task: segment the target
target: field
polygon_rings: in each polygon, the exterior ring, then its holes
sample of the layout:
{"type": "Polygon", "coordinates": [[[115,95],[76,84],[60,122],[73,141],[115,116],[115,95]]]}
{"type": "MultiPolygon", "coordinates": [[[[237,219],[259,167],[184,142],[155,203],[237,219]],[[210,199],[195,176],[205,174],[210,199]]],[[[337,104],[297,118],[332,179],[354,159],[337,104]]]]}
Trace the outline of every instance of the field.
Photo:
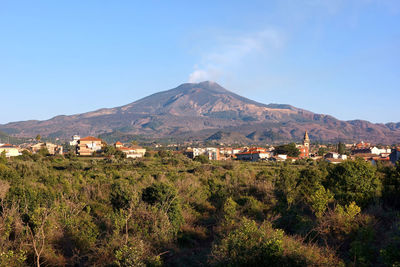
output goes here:
{"type": "Polygon", "coordinates": [[[293,163],[255,163],[232,161],[209,161],[203,158],[194,160],[166,151],[149,153],[142,159],[132,160],[112,158],[84,159],[71,156],[67,158],[25,154],[13,159],[0,158],[0,266],[372,266],[400,266],[400,166],[381,165],[375,166],[361,160],[347,161],[338,165],[304,160],[293,163]]]}

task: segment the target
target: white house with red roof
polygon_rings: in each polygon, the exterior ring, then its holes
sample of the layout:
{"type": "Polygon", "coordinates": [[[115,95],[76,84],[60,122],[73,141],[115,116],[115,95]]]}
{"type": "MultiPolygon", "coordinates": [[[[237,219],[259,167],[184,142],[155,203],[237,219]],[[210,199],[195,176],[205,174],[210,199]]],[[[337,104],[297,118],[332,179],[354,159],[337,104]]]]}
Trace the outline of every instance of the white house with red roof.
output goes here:
{"type": "Polygon", "coordinates": [[[125,154],[127,158],[140,158],[144,156],[146,152],[146,149],[140,146],[134,145],[133,145],[129,147],[124,147],[123,143],[122,143],[119,141],[117,141],[114,145],[116,149],[120,150],[121,151],[125,154]]]}
{"type": "Polygon", "coordinates": [[[264,148],[258,147],[253,147],[255,148],[250,148],[243,152],[235,154],[238,160],[253,161],[264,160],[270,158],[272,153],[264,148]]]}
{"type": "Polygon", "coordinates": [[[22,155],[19,151],[18,147],[11,144],[4,144],[0,146],[0,154],[3,153],[5,153],[5,156],[8,157],[13,157],[17,156],[22,155]]]}

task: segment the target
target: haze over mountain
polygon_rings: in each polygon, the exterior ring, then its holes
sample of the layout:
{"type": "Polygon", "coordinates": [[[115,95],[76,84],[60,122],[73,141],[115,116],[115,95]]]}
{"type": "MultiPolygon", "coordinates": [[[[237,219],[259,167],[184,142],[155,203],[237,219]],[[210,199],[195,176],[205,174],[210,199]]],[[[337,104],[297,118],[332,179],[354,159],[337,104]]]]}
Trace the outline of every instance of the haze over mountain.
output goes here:
{"type": "Polygon", "coordinates": [[[305,130],[309,131],[311,139],[318,141],[357,141],[361,140],[388,144],[400,142],[400,123],[376,124],[361,120],[345,121],[340,121],[329,115],[316,114],[290,105],[258,103],[227,90],[214,82],[207,81],[199,83],[185,83],[173,89],[157,93],[120,107],[103,109],[76,115],[66,116],[59,116],[43,121],[32,121],[13,122],[0,126],[0,130],[13,136],[22,137],[31,137],[37,134],[47,137],[68,138],[75,134],[96,136],[102,134],[113,132],[120,132],[128,134],[143,135],[152,138],[164,138],[169,137],[187,139],[197,138],[201,139],[218,140],[225,136],[234,136],[233,140],[238,141],[242,137],[244,142],[278,142],[301,139],[305,130]]]}

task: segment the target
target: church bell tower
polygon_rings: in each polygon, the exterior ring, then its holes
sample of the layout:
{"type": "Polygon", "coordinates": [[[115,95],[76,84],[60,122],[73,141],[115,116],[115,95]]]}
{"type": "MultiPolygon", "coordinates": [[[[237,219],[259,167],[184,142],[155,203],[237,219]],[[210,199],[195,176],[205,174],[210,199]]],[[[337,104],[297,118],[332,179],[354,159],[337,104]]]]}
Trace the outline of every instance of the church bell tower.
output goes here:
{"type": "Polygon", "coordinates": [[[304,147],[308,148],[309,150],[310,142],[309,136],[307,131],[305,131],[304,140],[303,138],[303,143],[304,147]]]}

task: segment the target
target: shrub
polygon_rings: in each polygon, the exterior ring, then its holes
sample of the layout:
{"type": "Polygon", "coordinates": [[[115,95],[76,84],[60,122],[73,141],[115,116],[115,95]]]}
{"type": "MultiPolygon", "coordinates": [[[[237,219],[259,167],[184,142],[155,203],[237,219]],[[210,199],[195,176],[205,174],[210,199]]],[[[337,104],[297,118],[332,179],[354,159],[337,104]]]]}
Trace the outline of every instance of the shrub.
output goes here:
{"type": "Polygon", "coordinates": [[[121,209],[128,209],[130,206],[133,199],[132,192],[128,191],[129,185],[127,184],[117,180],[111,185],[111,189],[110,200],[112,205],[114,209],[118,210],[121,209]]]}
{"type": "Polygon", "coordinates": [[[162,210],[167,213],[171,223],[177,232],[183,222],[183,218],[182,214],[181,207],[177,194],[176,190],[171,186],[167,184],[160,182],[156,182],[151,185],[143,190],[142,196],[142,200],[147,203],[158,206],[162,210]]]}
{"type": "Polygon", "coordinates": [[[369,163],[362,160],[357,160],[355,161],[346,161],[334,167],[330,172],[328,180],[328,187],[334,194],[339,203],[343,205],[353,201],[361,206],[365,206],[371,202],[374,198],[380,194],[381,185],[380,181],[377,177],[375,168],[369,163]]]}
{"type": "Polygon", "coordinates": [[[22,266],[20,267],[25,266],[26,256],[26,252],[21,250],[19,251],[7,250],[9,251],[0,251],[0,267],[6,267],[15,266],[15,267],[22,266]]]}
{"type": "Polygon", "coordinates": [[[388,242],[383,249],[381,249],[380,253],[384,263],[388,266],[399,267],[400,265],[400,223],[398,222],[394,224],[394,228],[392,232],[391,230],[390,237],[388,241],[388,242]]]}
{"type": "Polygon", "coordinates": [[[212,252],[212,261],[216,264],[222,266],[281,266],[281,258],[283,254],[282,241],[283,235],[283,231],[279,230],[273,230],[270,225],[264,224],[260,227],[257,226],[256,222],[244,218],[243,220],[237,229],[228,234],[219,244],[213,247],[212,252]]]}
{"type": "Polygon", "coordinates": [[[334,253],[328,250],[321,249],[314,245],[307,245],[291,237],[286,236],[282,230],[277,230],[272,228],[271,224],[264,222],[259,228],[255,222],[244,218],[236,230],[231,232],[216,245],[215,244],[212,250],[211,264],[219,266],[298,266],[344,266],[342,262],[335,257],[334,253]]]}
{"type": "Polygon", "coordinates": [[[333,200],[333,195],[329,190],[325,190],[325,188],[321,185],[319,185],[319,187],[315,192],[315,193],[310,196],[309,197],[309,202],[312,210],[315,214],[317,218],[318,218],[322,217],[325,212],[327,208],[329,203],[333,200]]]}
{"type": "Polygon", "coordinates": [[[205,155],[199,155],[195,157],[194,160],[195,161],[199,162],[203,164],[209,163],[209,160],[207,156],[205,155]]]}

